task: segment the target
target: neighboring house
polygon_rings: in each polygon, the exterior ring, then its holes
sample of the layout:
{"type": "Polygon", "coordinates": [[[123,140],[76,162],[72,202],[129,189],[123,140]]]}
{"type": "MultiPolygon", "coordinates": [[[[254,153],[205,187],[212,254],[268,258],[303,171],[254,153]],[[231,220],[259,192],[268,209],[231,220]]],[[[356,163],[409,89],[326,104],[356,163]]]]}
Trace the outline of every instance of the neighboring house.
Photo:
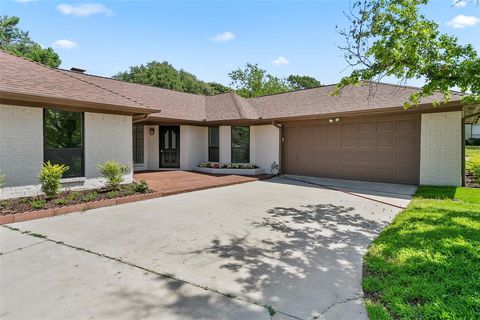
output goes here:
{"type": "Polygon", "coordinates": [[[465,126],[465,139],[467,139],[467,140],[472,138],[476,139],[480,139],[480,124],[468,124],[466,125],[465,126]]]}
{"type": "Polygon", "coordinates": [[[96,165],[108,159],[130,164],[136,170],[182,169],[193,170],[202,162],[241,163],[254,163],[269,174],[272,163],[280,164],[282,173],[338,178],[413,184],[458,185],[462,184],[462,123],[463,107],[459,101],[460,95],[453,93],[451,102],[440,107],[433,108],[431,103],[441,95],[425,98],[419,108],[405,110],[400,106],[416,88],[382,84],[375,87],[375,95],[371,97],[369,85],[345,88],[340,97],[330,96],[334,85],[256,98],[246,99],[232,93],[205,96],[184,93],[70,71],[49,68],[0,51],[0,169],[6,178],[7,189],[17,193],[37,188],[36,177],[43,161],[64,162],[74,169],[69,172],[73,182],[85,187],[102,183],[96,165]]]}

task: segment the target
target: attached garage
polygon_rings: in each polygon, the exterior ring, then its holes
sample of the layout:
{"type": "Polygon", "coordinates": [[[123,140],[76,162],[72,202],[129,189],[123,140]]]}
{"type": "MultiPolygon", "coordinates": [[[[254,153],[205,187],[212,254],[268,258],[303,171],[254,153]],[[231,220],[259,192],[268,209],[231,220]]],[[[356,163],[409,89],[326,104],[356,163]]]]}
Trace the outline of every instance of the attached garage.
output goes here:
{"type": "Polygon", "coordinates": [[[407,113],[403,112],[395,115],[373,116],[356,116],[337,118],[290,122],[284,124],[283,169],[285,173],[290,174],[336,178],[410,184],[419,184],[420,166],[421,114],[417,113],[407,113]]]}

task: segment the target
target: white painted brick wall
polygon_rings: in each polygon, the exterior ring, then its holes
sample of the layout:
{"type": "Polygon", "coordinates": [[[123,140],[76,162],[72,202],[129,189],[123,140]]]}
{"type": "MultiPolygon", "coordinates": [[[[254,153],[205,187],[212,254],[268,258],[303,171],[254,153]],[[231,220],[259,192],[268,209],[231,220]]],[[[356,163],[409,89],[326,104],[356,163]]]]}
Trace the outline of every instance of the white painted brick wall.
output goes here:
{"type": "Polygon", "coordinates": [[[192,126],[180,126],[180,168],[183,170],[192,170],[198,166],[202,162],[208,161],[208,127],[192,126]]]}
{"type": "Polygon", "coordinates": [[[420,173],[420,184],[425,185],[450,186],[460,186],[462,182],[461,172],[462,162],[461,156],[462,152],[461,130],[462,128],[462,112],[457,111],[453,112],[449,112],[422,114],[421,133],[421,150],[420,173]]]}
{"type": "MultiPolygon", "coordinates": [[[[85,113],[85,118],[84,122],[85,130],[85,175],[87,179],[102,177],[96,166],[108,160],[114,160],[122,164],[128,164],[131,169],[133,168],[132,141],[132,116],[117,115],[93,113],[85,113]]],[[[132,181],[132,169],[130,173],[125,176],[126,182],[132,181]]]]}
{"type": "Polygon", "coordinates": [[[38,174],[42,165],[43,159],[43,110],[38,108],[4,105],[0,105],[0,170],[5,177],[5,187],[36,184],[38,174]]]}
{"type": "Polygon", "coordinates": [[[280,155],[279,148],[279,140],[280,130],[272,125],[262,125],[260,126],[251,126],[251,140],[253,143],[253,147],[251,144],[251,148],[254,152],[251,151],[251,162],[264,169],[267,174],[271,174],[271,165],[275,162],[279,164],[280,155]]]}
{"type": "Polygon", "coordinates": [[[231,126],[220,126],[219,129],[219,159],[221,163],[230,163],[231,161],[231,126]]]}
{"type": "MultiPolygon", "coordinates": [[[[0,190],[0,199],[15,197],[36,195],[40,193],[37,177],[43,161],[43,110],[39,108],[30,108],[15,106],[8,106],[0,105],[0,168],[6,177],[7,186],[0,190]]],[[[98,170],[97,165],[107,160],[114,160],[123,164],[128,164],[131,169],[133,164],[132,147],[132,116],[127,116],[92,113],[85,113],[85,173],[86,179],[80,179],[75,183],[64,186],[70,189],[85,189],[98,187],[104,185],[104,180],[98,170]]],[[[125,182],[132,182],[132,170],[125,177],[125,182]]]]}

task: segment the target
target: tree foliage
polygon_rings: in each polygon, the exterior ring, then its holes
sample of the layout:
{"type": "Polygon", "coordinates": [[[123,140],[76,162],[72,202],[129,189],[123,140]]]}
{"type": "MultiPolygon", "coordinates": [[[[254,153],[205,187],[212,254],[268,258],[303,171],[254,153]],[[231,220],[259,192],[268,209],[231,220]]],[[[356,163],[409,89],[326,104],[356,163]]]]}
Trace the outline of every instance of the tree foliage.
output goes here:
{"type": "Polygon", "coordinates": [[[18,28],[17,26],[20,20],[18,17],[5,15],[0,18],[0,49],[13,54],[24,57],[30,60],[38,62],[51,67],[57,67],[62,63],[57,53],[51,48],[43,48],[29,37],[29,33],[18,28]]]}
{"type": "Polygon", "coordinates": [[[229,73],[229,77],[231,78],[231,85],[236,89],[236,93],[243,97],[247,98],[287,92],[289,91],[317,87],[320,85],[319,81],[312,77],[307,76],[291,75],[286,78],[281,78],[268,74],[266,70],[262,69],[256,64],[247,63],[244,69],[239,68],[229,73]]]}
{"type": "Polygon", "coordinates": [[[315,77],[305,76],[295,75],[291,75],[287,77],[288,84],[289,83],[291,88],[295,90],[307,89],[312,88],[318,87],[321,85],[320,81],[314,78],[315,77]]]}
{"type": "Polygon", "coordinates": [[[339,48],[343,50],[346,61],[354,69],[351,75],[343,78],[337,87],[337,95],[346,85],[355,85],[365,81],[377,82],[386,76],[398,78],[403,83],[410,79],[424,79],[425,83],[419,92],[412,94],[405,103],[406,107],[418,104],[423,97],[429,96],[438,91],[443,94],[443,100],[435,103],[448,102],[451,97],[451,90],[457,88],[468,94],[463,98],[463,102],[469,104],[480,103],[480,59],[478,53],[471,44],[461,45],[456,37],[440,33],[437,22],[427,19],[419,10],[430,0],[355,0],[352,4],[348,16],[350,27],[339,31],[345,39],[345,45],[339,48]]]}
{"type": "Polygon", "coordinates": [[[216,94],[229,91],[231,89],[216,82],[204,82],[200,80],[192,74],[181,69],[179,70],[175,69],[172,65],[165,61],[163,62],[153,61],[144,65],[134,66],[130,67],[128,71],[120,72],[112,77],[116,79],[141,84],[148,85],[184,92],[207,95],[216,94]]]}

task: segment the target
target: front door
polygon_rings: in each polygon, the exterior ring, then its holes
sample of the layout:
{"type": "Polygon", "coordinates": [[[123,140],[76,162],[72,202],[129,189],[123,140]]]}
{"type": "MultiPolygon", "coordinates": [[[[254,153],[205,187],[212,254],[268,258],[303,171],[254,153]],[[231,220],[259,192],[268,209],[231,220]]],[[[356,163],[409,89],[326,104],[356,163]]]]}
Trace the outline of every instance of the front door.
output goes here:
{"type": "Polygon", "coordinates": [[[180,162],[180,148],[179,150],[180,142],[180,126],[160,126],[160,168],[179,168],[180,162]]]}

